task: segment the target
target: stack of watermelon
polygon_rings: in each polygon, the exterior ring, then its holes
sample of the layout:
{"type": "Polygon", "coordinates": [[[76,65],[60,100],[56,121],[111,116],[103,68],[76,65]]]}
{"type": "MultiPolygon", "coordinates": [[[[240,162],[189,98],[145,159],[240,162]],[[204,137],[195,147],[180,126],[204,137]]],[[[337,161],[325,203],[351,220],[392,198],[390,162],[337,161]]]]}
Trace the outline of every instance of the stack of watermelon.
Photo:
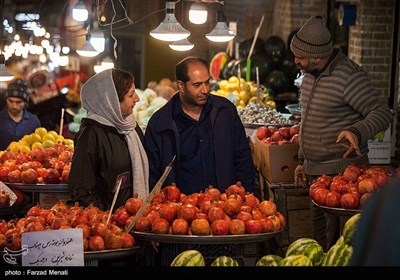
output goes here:
{"type": "Polygon", "coordinates": [[[309,238],[302,238],[295,241],[289,246],[283,259],[279,256],[273,255],[268,255],[264,256],[257,261],[256,266],[346,266],[349,264],[353,249],[352,246],[352,242],[357,223],[360,218],[360,212],[350,218],[345,224],[343,230],[343,234],[335,244],[324,254],[323,249],[319,243],[313,239],[309,238]]]}
{"type": "MultiPolygon", "coordinates": [[[[177,255],[172,262],[170,266],[205,266],[205,259],[201,252],[197,250],[186,250],[177,255]]],[[[216,258],[211,262],[211,266],[239,266],[239,263],[234,258],[227,256],[220,256],[216,258]]]]}
{"type": "Polygon", "coordinates": [[[359,212],[358,214],[354,215],[345,223],[342,236],[339,239],[334,246],[331,247],[326,254],[326,255],[322,264],[324,266],[346,266],[349,264],[353,250],[352,245],[353,238],[356,227],[361,215],[359,212]]]}

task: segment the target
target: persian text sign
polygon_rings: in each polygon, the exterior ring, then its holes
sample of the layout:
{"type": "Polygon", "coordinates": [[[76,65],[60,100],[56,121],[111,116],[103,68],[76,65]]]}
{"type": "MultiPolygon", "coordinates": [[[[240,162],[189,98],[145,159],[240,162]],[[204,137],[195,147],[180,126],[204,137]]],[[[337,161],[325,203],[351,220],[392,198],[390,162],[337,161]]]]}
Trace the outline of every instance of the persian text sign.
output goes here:
{"type": "Polygon", "coordinates": [[[24,247],[28,249],[28,252],[24,255],[22,255],[22,266],[84,266],[83,241],[82,229],[66,229],[64,230],[57,230],[34,232],[23,233],[21,242],[24,247]]]}

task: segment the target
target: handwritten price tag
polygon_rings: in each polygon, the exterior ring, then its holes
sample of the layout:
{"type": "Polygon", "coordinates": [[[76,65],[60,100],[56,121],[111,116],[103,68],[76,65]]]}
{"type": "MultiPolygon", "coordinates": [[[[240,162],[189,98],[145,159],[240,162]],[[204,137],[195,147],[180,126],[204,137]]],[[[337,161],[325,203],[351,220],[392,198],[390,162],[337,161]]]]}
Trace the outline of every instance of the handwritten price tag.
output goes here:
{"type": "Polygon", "coordinates": [[[24,248],[27,248],[27,253],[22,255],[22,266],[84,266],[83,241],[82,229],[66,229],[64,230],[57,230],[23,233],[21,242],[24,248]]]}

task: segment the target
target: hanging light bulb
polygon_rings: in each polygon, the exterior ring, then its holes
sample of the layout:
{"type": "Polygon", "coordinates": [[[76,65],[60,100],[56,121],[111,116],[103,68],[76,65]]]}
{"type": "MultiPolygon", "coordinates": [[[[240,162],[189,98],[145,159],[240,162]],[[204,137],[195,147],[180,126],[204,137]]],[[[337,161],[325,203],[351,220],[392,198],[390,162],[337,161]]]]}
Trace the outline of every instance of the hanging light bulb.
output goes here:
{"type": "Polygon", "coordinates": [[[176,41],[187,38],[190,34],[190,32],[183,28],[176,18],[174,13],[175,7],[175,1],[166,1],[166,15],[164,19],[157,28],[153,29],[150,33],[151,36],[159,40],[166,41],[176,41]]]}
{"type": "Polygon", "coordinates": [[[106,56],[103,60],[102,59],[101,66],[105,68],[106,69],[114,68],[114,63],[110,56],[106,56]]]}
{"type": "Polygon", "coordinates": [[[190,42],[189,42],[187,38],[177,41],[174,42],[170,44],[169,45],[170,48],[177,51],[186,51],[191,50],[194,46],[194,44],[190,42]]]}
{"type": "Polygon", "coordinates": [[[93,27],[90,33],[91,35],[90,42],[96,51],[101,52],[103,52],[105,48],[105,39],[104,34],[98,27],[98,22],[96,21],[94,22],[93,23],[93,27]]]}
{"type": "Polygon", "coordinates": [[[235,36],[230,32],[228,27],[226,23],[226,18],[222,10],[217,11],[217,23],[213,30],[210,33],[206,34],[206,38],[211,41],[218,42],[227,42],[233,39],[235,36]]]}
{"type": "Polygon", "coordinates": [[[84,3],[82,0],[79,0],[77,4],[74,7],[72,11],[72,16],[75,21],[86,21],[88,18],[88,12],[84,3]]]}
{"type": "Polygon", "coordinates": [[[189,11],[189,21],[193,23],[194,24],[204,24],[207,20],[208,13],[206,7],[201,3],[193,3],[189,11]]]}
{"type": "Polygon", "coordinates": [[[81,48],[75,51],[81,56],[88,57],[93,57],[98,55],[100,53],[96,51],[90,42],[90,34],[87,34],[85,43],[82,48],[81,48]]]}
{"type": "Polygon", "coordinates": [[[14,77],[14,75],[10,72],[8,70],[5,65],[5,58],[4,54],[0,54],[0,81],[9,81],[13,79],[14,77]]]}

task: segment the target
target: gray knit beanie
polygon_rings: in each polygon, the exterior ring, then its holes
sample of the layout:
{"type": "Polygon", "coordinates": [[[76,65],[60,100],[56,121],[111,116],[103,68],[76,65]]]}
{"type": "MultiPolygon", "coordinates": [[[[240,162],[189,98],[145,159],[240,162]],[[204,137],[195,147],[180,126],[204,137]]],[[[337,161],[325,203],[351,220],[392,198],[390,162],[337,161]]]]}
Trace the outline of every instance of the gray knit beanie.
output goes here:
{"type": "Polygon", "coordinates": [[[22,79],[18,78],[16,78],[8,85],[7,90],[7,98],[10,97],[15,97],[23,99],[26,103],[27,102],[29,101],[29,97],[28,88],[26,81],[22,79]]]}
{"type": "Polygon", "coordinates": [[[325,19],[320,16],[313,16],[305,22],[305,23],[292,39],[290,46],[291,51],[298,57],[319,58],[323,58],[330,57],[333,52],[333,47],[332,43],[331,34],[327,28],[325,23],[325,19]]]}

